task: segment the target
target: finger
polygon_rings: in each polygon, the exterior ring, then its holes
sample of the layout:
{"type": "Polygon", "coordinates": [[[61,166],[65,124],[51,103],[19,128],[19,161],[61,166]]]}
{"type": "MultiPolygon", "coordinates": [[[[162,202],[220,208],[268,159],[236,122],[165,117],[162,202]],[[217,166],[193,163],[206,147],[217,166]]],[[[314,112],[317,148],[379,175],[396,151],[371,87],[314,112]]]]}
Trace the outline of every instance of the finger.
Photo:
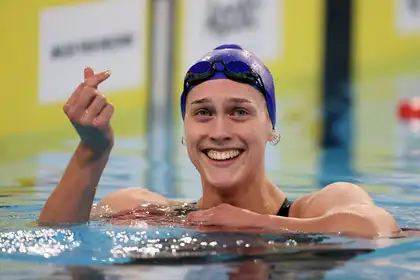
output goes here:
{"type": "MultiPolygon", "coordinates": [[[[84,79],[85,81],[90,78],[94,76],[95,74],[93,68],[92,68],[89,66],[87,66],[84,70],[84,79]]],[[[95,89],[97,89],[97,86],[94,86],[95,89]]]]}
{"type": "Polygon", "coordinates": [[[192,228],[194,230],[201,233],[206,233],[219,232],[223,230],[224,232],[224,228],[219,226],[214,226],[210,225],[200,224],[201,225],[197,225],[192,228]]]}
{"type": "Polygon", "coordinates": [[[207,221],[215,214],[207,210],[203,210],[203,211],[192,212],[187,215],[188,220],[193,221],[207,221]]]}
{"type": "Polygon", "coordinates": [[[86,85],[92,87],[97,88],[100,83],[101,83],[110,77],[111,73],[110,71],[106,71],[94,75],[86,79],[85,82],[86,85]]]}
{"type": "Polygon", "coordinates": [[[98,128],[102,128],[108,125],[112,116],[114,112],[114,107],[112,104],[108,103],[107,103],[98,116],[94,119],[93,124],[94,126],[98,128]]]}
{"type": "MultiPolygon", "coordinates": [[[[97,84],[96,87],[93,81],[98,80],[103,81],[109,77],[110,72],[108,71],[100,73],[95,75],[91,67],[86,67],[84,73],[85,78],[87,78],[82,84],[84,87],[77,92],[71,102],[69,107],[75,107],[67,109],[71,115],[76,118],[81,117],[81,115],[88,107],[93,100],[95,96],[92,96],[92,89],[97,89],[97,84]],[[105,75],[107,77],[101,77],[105,75]]],[[[97,93],[96,91],[93,92],[97,93]]]]}
{"type": "Polygon", "coordinates": [[[102,94],[95,89],[91,87],[86,86],[81,92],[79,97],[77,101],[77,106],[79,106],[84,110],[86,110],[91,104],[96,97],[97,96],[103,96],[103,94],[102,94]]]}
{"type": "MultiPolygon", "coordinates": [[[[70,108],[76,101],[79,96],[82,89],[85,85],[84,83],[81,83],[76,89],[71,96],[67,101],[63,108],[65,113],[69,113],[68,112],[70,108]]],[[[87,66],[84,70],[84,81],[94,75],[94,73],[93,69],[89,66],[87,66]]]]}
{"type": "Polygon", "coordinates": [[[84,70],[84,80],[85,80],[95,75],[93,69],[89,66],[87,66],[84,70]]]}
{"type": "Polygon", "coordinates": [[[214,221],[209,219],[198,219],[196,220],[188,220],[188,221],[191,225],[206,226],[223,226],[223,223],[219,223],[218,221],[214,221]]]}
{"type": "Polygon", "coordinates": [[[105,96],[99,94],[94,97],[94,99],[87,109],[85,110],[84,114],[81,119],[81,123],[87,125],[88,125],[92,124],[94,120],[100,113],[107,103],[105,96]]]}
{"type": "Polygon", "coordinates": [[[78,96],[75,102],[71,105],[68,113],[69,117],[73,120],[80,120],[86,110],[90,105],[97,95],[101,95],[94,88],[88,87],[85,86],[81,91],[78,96]]]}
{"type": "Polygon", "coordinates": [[[64,112],[67,114],[71,106],[74,105],[77,99],[85,85],[82,83],[81,83],[72,94],[64,106],[64,112]]]}
{"type": "Polygon", "coordinates": [[[191,212],[187,215],[190,216],[190,215],[194,217],[195,216],[203,216],[208,215],[214,213],[214,212],[216,208],[208,208],[210,209],[196,211],[192,212],[191,212]]]}

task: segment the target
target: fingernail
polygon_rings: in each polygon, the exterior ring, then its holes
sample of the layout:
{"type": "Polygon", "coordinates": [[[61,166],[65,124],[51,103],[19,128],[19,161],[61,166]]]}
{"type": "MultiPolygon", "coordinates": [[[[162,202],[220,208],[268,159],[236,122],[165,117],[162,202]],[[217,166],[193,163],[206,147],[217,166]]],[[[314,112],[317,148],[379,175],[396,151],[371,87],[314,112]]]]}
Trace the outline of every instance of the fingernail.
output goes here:
{"type": "Polygon", "coordinates": [[[85,70],[89,69],[93,69],[92,68],[91,66],[87,66],[86,65],[85,70]]]}
{"type": "Polygon", "coordinates": [[[106,72],[105,70],[105,75],[109,76],[113,73],[109,70],[107,70],[106,72]]]}

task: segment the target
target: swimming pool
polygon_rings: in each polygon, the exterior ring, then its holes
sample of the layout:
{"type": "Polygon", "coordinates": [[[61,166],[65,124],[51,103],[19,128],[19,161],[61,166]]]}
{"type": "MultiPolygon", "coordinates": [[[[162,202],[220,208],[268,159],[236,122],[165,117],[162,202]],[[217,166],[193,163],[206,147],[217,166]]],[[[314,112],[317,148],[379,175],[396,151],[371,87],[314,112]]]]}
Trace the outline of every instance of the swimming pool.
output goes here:
{"type": "MultiPolygon", "coordinates": [[[[34,181],[11,186],[3,182],[0,200],[0,275],[6,279],[259,279],[294,279],[304,277],[311,279],[415,279],[419,272],[420,240],[415,236],[374,241],[337,236],[242,232],[200,232],[175,226],[148,227],[142,222],[129,225],[113,225],[97,221],[90,224],[67,227],[47,228],[35,227],[32,223],[38,216],[43,204],[56,184],[72,152],[75,142],[69,141],[68,150],[56,152],[41,152],[33,158],[28,158],[23,166],[34,165],[39,171],[34,181]]],[[[291,199],[319,188],[328,181],[345,180],[363,183],[378,204],[394,214],[401,226],[407,228],[420,228],[418,201],[420,190],[418,186],[418,175],[410,169],[394,169],[386,167],[402,159],[389,157],[384,160],[383,156],[372,157],[371,162],[377,161],[376,168],[366,169],[370,172],[350,171],[344,167],[349,161],[338,152],[332,150],[322,151],[317,149],[313,138],[296,138],[301,132],[294,126],[284,131],[286,137],[284,147],[267,147],[267,168],[269,175],[291,199]],[[285,146],[294,139],[295,146],[285,146]]],[[[196,199],[200,196],[199,178],[180,143],[175,145],[172,162],[149,158],[147,154],[148,144],[147,137],[118,138],[113,154],[101,180],[95,202],[121,187],[148,185],[150,189],[172,197],[196,199]]],[[[164,140],[153,145],[167,145],[164,140]]]]}
{"type": "MultiPolygon", "coordinates": [[[[42,140],[56,137],[47,131],[51,126],[62,125],[57,116],[70,88],[64,84],[60,104],[31,104],[37,87],[48,74],[33,74],[40,69],[59,76],[60,71],[36,63],[37,51],[49,51],[39,46],[37,18],[66,10],[66,2],[58,1],[35,1],[24,8],[11,1],[5,9],[7,16],[18,10],[17,15],[0,17],[5,26],[13,26],[13,30],[1,35],[12,46],[4,51],[6,64],[14,66],[4,73],[4,91],[15,93],[5,95],[4,121],[13,115],[15,122],[5,122],[3,129],[23,133],[16,146],[25,151],[11,152],[8,145],[2,145],[0,157],[23,154],[31,144],[44,150],[0,170],[0,279],[283,279],[417,279],[419,274],[420,242],[417,236],[373,241],[335,236],[235,232],[199,232],[174,226],[150,227],[141,222],[128,225],[111,225],[99,221],[72,227],[42,228],[33,226],[42,206],[59,179],[76,145],[75,138],[70,139],[58,149],[47,148],[42,140]],[[25,83],[16,83],[17,69],[27,72],[25,83]],[[37,137],[37,146],[27,134],[27,130],[43,130],[37,137]],[[19,117],[25,125],[17,127],[19,117]],[[13,180],[15,173],[19,173],[19,180],[13,180]]],[[[401,26],[418,25],[418,9],[412,4],[411,16],[408,9],[397,9],[392,1],[342,1],[347,17],[330,9],[332,14],[341,20],[329,25],[339,36],[331,40],[344,50],[341,57],[323,45],[324,1],[310,1],[303,10],[296,1],[268,1],[265,8],[256,10],[255,19],[262,19],[270,28],[252,28],[240,36],[257,49],[264,46],[267,58],[279,83],[279,128],[283,138],[279,145],[267,149],[267,172],[291,200],[334,181],[349,181],[362,184],[378,204],[393,214],[403,228],[420,229],[420,211],[419,158],[410,160],[397,156],[404,140],[396,138],[395,104],[399,97],[418,93],[418,33],[402,34],[398,31],[401,26]],[[325,48],[332,54],[331,72],[334,80],[330,95],[348,94],[354,86],[354,142],[351,151],[339,149],[322,151],[318,149],[319,107],[322,55],[325,48]],[[344,70],[351,60],[356,78],[364,84],[350,85],[336,76],[341,62],[344,70]],[[346,41],[350,36],[351,54],[346,52],[346,41]],[[351,33],[347,28],[349,19],[355,26],[351,33]],[[351,2],[354,8],[344,7],[351,2]],[[270,23],[279,19],[279,25],[270,23]],[[404,77],[411,73],[417,76],[404,77]]],[[[174,36],[156,36],[156,42],[150,44],[154,54],[145,51],[145,57],[155,55],[157,67],[151,96],[165,95],[164,103],[157,97],[156,105],[175,102],[179,96],[166,95],[175,79],[181,84],[185,64],[193,57],[189,48],[197,51],[216,39],[226,41],[226,37],[217,39],[206,17],[220,24],[226,23],[223,11],[230,11],[233,5],[220,1],[205,13],[184,20],[183,14],[192,14],[190,7],[205,3],[192,1],[145,1],[158,16],[143,16],[146,8],[135,8],[140,1],[125,1],[126,17],[115,17],[115,7],[105,5],[124,1],[98,1],[99,12],[91,13],[98,22],[107,21],[106,34],[121,23],[144,18],[142,24],[151,26],[149,31],[127,29],[148,46],[147,33],[164,34],[170,30],[174,36]],[[200,26],[209,32],[197,35],[200,26]],[[153,27],[154,18],[161,22],[153,27]]],[[[155,127],[152,135],[119,136],[111,158],[100,183],[95,202],[119,188],[135,186],[145,187],[171,198],[197,199],[201,193],[199,178],[180,142],[180,131],[168,133],[168,127],[155,127]]],[[[147,114],[136,109],[146,107],[146,77],[138,89],[116,93],[117,112],[137,110],[132,114],[120,114],[118,123],[122,126],[139,127],[147,114]]],[[[99,67],[110,67],[118,75],[126,71],[133,73],[133,77],[149,73],[149,67],[128,64],[111,54],[101,58],[99,67]]],[[[44,37],[57,39],[52,28],[69,19],[60,15],[55,22],[40,29],[44,37]]],[[[348,96],[338,96],[334,109],[345,115],[349,109],[348,96]]],[[[79,81],[79,70],[86,65],[75,66],[71,57],[72,67],[63,69],[79,81]]],[[[158,107],[154,115],[172,121],[169,109],[158,107]]],[[[80,30],[69,28],[82,37],[94,36],[81,25],[80,30]]],[[[41,95],[51,100],[60,100],[56,90],[41,95]]],[[[67,14],[75,19],[77,15],[70,12],[93,7],[81,4],[67,14]]],[[[128,61],[146,60],[135,51],[128,61]]],[[[67,126],[58,133],[76,136],[67,126]]],[[[347,134],[349,126],[332,127],[347,134]]],[[[325,1],[331,4],[341,1],[325,1]]]]}

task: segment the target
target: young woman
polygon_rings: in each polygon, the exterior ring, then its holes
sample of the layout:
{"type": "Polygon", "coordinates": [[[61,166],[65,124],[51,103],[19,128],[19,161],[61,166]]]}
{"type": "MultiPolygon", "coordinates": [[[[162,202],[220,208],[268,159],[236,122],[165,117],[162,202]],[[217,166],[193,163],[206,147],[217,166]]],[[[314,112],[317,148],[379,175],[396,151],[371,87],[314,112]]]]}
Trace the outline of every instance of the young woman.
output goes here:
{"type": "MultiPolygon", "coordinates": [[[[199,210],[187,214],[188,221],[205,225],[216,225],[240,227],[273,227],[292,231],[334,233],[340,232],[368,237],[387,236],[399,232],[400,228],[394,218],[382,208],[377,207],[369,196],[362,188],[349,183],[339,182],[326,186],[321,190],[304,196],[293,202],[289,201],[280,189],[270,181],[265,172],[265,149],[268,142],[276,144],[280,138],[275,130],[276,118],[275,90],[272,76],[266,66],[253,54],[236,45],[222,45],[207,54],[189,69],[185,77],[183,92],[181,96],[181,110],[184,121],[185,136],[182,141],[192,162],[200,174],[201,178],[203,195],[195,205],[199,210]]],[[[84,82],[77,88],[64,106],[64,111],[73,124],[81,140],[59,183],[47,201],[39,218],[39,223],[84,223],[97,213],[91,209],[98,182],[110,155],[114,140],[110,121],[114,108],[98,90],[98,85],[110,76],[109,72],[94,74],[92,69],[86,68],[84,82]]],[[[164,206],[180,204],[142,188],[130,188],[116,191],[102,200],[97,208],[106,208],[113,213],[126,212],[147,203],[164,206]]]]}

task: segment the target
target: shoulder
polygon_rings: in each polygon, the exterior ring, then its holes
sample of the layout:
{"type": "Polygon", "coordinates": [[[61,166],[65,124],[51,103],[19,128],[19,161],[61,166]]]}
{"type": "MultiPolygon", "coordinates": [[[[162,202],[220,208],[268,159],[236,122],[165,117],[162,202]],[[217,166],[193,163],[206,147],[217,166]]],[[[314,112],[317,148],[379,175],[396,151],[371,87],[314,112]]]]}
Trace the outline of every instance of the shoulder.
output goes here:
{"type": "Polygon", "coordinates": [[[313,218],[322,216],[327,214],[345,209],[353,208],[353,206],[374,206],[374,203],[368,193],[360,186],[346,182],[336,182],[326,186],[322,189],[313,193],[304,196],[296,200],[294,206],[296,210],[293,210],[293,214],[302,218],[313,218]]]}
{"type": "Polygon", "coordinates": [[[161,195],[151,191],[145,188],[135,187],[128,187],[130,188],[126,188],[118,190],[106,196],[102,201],[103,202],[104,202],[117,199],[135,199],[136,201],[160,204],[167,204],[169,200],[165,197],[161,195]]]}
{"type": "Polygon", "coordinates": [[[296,201],[296,210],[295,217],[315,221],[314,225],[318,228],[333,232],[343,232],[365,234],[373,236],[384,235],[389,235],[400,231],[398,224],[391,214],[385,210],[375,205],[368,193],[361,187],[352,183],[342,182],[338,182],[329,185],[318,191],[303,197],[296,201]]]}

